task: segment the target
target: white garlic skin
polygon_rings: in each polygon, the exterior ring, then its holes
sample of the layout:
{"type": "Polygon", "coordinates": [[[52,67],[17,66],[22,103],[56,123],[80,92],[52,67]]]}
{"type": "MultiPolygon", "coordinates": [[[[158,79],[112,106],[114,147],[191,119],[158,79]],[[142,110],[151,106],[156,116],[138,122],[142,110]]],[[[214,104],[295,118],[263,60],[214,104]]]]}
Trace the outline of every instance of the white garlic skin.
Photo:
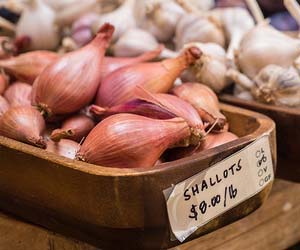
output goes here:
{"type": "Polygon", "coordinates": [[[59,33],[57,28],[55,25],[55,12],[49,7],[41,0],[32,0],[25,8],[17,24],[16,31],[16,37],[28,36],[30,39],[30,44],[28,49],[33,50],[53,50],[58,46],[60,39],[59,33]]]}
{"type": "Polygon", "coordinates": [[[180,50],[185,44],[193,42],[210,43],[214,43],[218,44],[222,47],[226,46],[225,45],[225,38],[222,29],[218,25],[218,24],[211,19],[204,17],[199,17],[193,14],[189,14],[183,15],[180,19],[177,25],[176,30],[176,35],[175,39],[176,49],[180,50]]]}
{"type": "MultiPolygon", "coordinates": [[[[139,22],[139,26],[144,29],[151,33],[159,42],[166,42],[171,40],[175,33],[176,26],[180,18],[185,12],[179,5],[172,0],[166,0],[158,3],[157,6],[151,7],[154,9],[148,13],[145,13],[139,22]]],[[[143,2],[142,0],[138,2],[143,2]]]]}
{"type": "Polygon", "coordinates": [[[97,33],[98,29],[105,23],[109,23],[113,25],[115,29],[114,33],[113,34],[113,41],[115,41],[119,39],[124,33],[130,29],[135,28],[137,25],[135,17],[135,1],[137,0],[125,0],[123,4],[118,8],[115,10],[111,12],[100,15],[99,19],[94,23],[92,28],[94,33],[97,33]]]}
{"type": "MultiPolygon", "coordinates": [[[[121,37],[112,47],[114,55],[118,57],[133,57],[138,56],[148,51],[154,50],[158,48],[159,44],[155,38],[152,34],[144,30],[137,28],[127,30],[121,37]]],[[[161,54],[161,58],[170,58],[175,57],[179,54],[165,48],[161,54]]]]}
{"type": "Polygon", "coordinates": [[[259,71],[268,65],[273,64],[278,65],[284,67],[288,67],[292,65],[297,57],[300,55],[300,40],[292,38],[276,30],[268,25],[264,23],[258,25],[247,33],[242,40],[240,46],[239,50],[236,56],[236,63],[239,67],[242,72],[252,79],[259,73],[259,71]]]}
{"type": "Polygon", "coordinates": [[[181,78],[185,81],[194,82],[199,82],[208,86],[213,89],[217,93],[224,89],[229,83],[226,76],[227,69],[226,62],[226,52],[222,47],[217,44],[211,43],[191,43],[184,46],[186,48],[191,46],[195,46],[199,48],[203,53],[202,57],[198,60],[194,66],[185,71],[181,78]]]}
{"type": "Polygon", "coordinates": [[[211,11],[212,15],[219,20],[222,25],[224,29],[227,42],[228,46],[227,51],[227,58],[233,62],[234,60],[234,51],[238,49],[241,41],[245,34],[251,30],[255,25],[254,20],[250,14],[246,9],[238,7],[233,7],[231,8],[218,8],[211,11]]]}

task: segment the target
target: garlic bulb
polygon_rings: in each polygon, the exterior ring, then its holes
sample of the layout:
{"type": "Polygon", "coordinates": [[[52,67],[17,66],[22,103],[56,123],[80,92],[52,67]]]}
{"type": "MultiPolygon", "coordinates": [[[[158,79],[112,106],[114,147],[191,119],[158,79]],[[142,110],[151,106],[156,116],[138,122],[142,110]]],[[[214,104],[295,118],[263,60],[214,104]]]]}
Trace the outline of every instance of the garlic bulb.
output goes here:
{"type": "Polygon", "coordinates": [[[85,1],[79,0],[69,0],[65,1],[58,1],[60,2],[57,7],[58,7],[57,11],[56,22],[59,26],[63,26],[70,25],[76,20],[83,15],[89,12],[93,11],[97,11],[97,8],[98,0],[83,0],[85,1]]]}
{"type": "Polygon", "coordinates": [[[98,20],[94,23],[92,28],[94,33],[96,33],[101,26],[105,23],[109,23],[113,25],[115,29],[115,31],[113,35],[113,41],[115,41],[119,39],[123,33],[132,28],[136,27],[135,13],[134,8],[136,0],[125,0],[123,4],[118,8],[112,12],[101,15],[98,20]]]}
{"type": "Polygon", "coordinates": [[[229,82],[226,76],[227,69],[226,64],[226,55],[225,51],[222,47],[217,44],[211,43],[192,43],[184,45],[185,48],[189,47],[194,46],[198,47],[203,53],[203,55],[194,65],[184,72],[182,76],[182,80],[189,82],[199,82],[208,86],[214,90],[215,92],[219,92],[225,88],[229,83],[229,82]]]}
{"type": "Polygon", "coordinates": [[[225,46],[225,38],[222,29],[216,20],[212,18],[202,17],[189,13],[190,14],[183,15],[179,21],[176,28],[176,33],[175,42],[177,50],[181,49],[186,43],[195,42],[210,43],[216,43],[223,47],[225,46]]]}
{"type": "Polygon", "coordinates": [[[197,9],[206,11],[212,9],[214,7],[215,1],[213,0],[188,0],[190,4],[191,4],[197,8],[197,9]]]}
{"type": "MultiPolygon", "coordinates": [[[[131,57],[138,56],[148,51],[154,50],[160,45],[152,34],[142,29],[135,28],[127,31],[123,34],[117,42],[113,45],[112,49],[115,56],[120,57],[131,57]]],[[[175,57],[179,54],[168,49],[164,48],[160,56],[162,58],[171,58],[175,57]]]]}
{"type": "Polygon", "coordinates": [[[258,75],[254,78],[255,86],[252,90],[252,93],[255,99],[265,103],[272,103],[276,105],[281,105],[293,107],[297,107],[300,106],[300,77],[296,69],[292,67],[286,68],[281,67],[276,65],[268,65],[260,71],[258,75]]]}
{"type": "Polygon", "coordinates": [[[41,0],[30,0],[26,6],[21,16],[16,28],[16,36],[19,37],[25,36],[30,38],[30,43],[28,49],[33,50],[42,50],[40,49],[50,50],[55,49],[58,45],[60,37],[59,36],[58,30],[54,23],[55,21],[55,14],[53,10],[49,7],[41,0]]]}
{"type": "Polygon", "coordinates": [[[296,107],[300,107],[300,77],[298,71],[294,67],[284,68],[280,66],[276,65],[269,65],[265,67],[251,80],[246,76],[234,70],[230,70],[228,77],[235,81],[239,87],[236,91],[241,91],[237,94],[247,98],[250,91],[254,99],[260,102],[284,106],[296,107]]]}
{"type": "Polygon", "coordinates": [[[162,42],[166,42],[170,40],[174,36],[176,25],[180,18],[185,12],[181,7],[172,0],[158,1],[160,2],[154,1],[147,1],[143,0],[138,2],[139,5],[143,4],[144,6],[138,7],[139,13],[143,16],[140,19],[139,24],[142,29],[146,30],[152,34],[158,41],[162,42]],[[146,2],[149,5],[145,6],[146,2]],[[139,11],[144,9],[146,11],[139,11]]]}
{"type": "Polygon", "coordinates": [[[284,67],[288,67],[292,65],[297,57],[300,55],[300,40],[292,38],[276,30],[265,23],[263,23],[258,25],[246,34],[242,40],[240,46],[239,50],[236,56],[236,63],[239,67],[241,71],[250,78],[253,79],[259,72],[262,69],[266,66],[272,64],[278,65],[284,67]]]}
{"type": "Polygon", "coordinates": [[[212,11],[213,16],[219,19],[223,26],[227,40],[229,45],[227,49],[227,58],[232,62],[234,62],[234,51],[238,49],[243,36],[255,26],[254,20],[247,10],[243,8],[235,7],[237,8],[222,8],[216,9],[212,11]]]}

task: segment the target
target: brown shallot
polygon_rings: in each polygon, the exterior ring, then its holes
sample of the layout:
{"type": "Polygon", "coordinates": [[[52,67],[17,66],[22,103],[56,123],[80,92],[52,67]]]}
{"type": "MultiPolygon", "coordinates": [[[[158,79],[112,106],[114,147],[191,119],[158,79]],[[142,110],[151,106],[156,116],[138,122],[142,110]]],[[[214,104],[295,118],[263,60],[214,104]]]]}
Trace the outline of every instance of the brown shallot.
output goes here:
{"type": "Polygon", "coordinates": [[[58,54],[53,52],[47,51],[32,51],[34,52],[29,52],[21,54],[19,56],[8,58],[9,59],[0,60],[0,67],[4,69],[7,73],[12,75],[18,79],[18,80],[23,81],[27,83],[32,84],[37,77],[45,68],[47,66],[58,58],[58,54]]]}
{"type": "Polygon", "coordinates": [[[35,108],[28,106],[20,106],[16,107],[12,107],[0,117],[0,135],[5,136],[18,141],[27,143],[40,148],[46,148],[46,143],[41,135],[45,128],[45,122],[43,118],[39,112],[35,108]]]}
{"type": "Polygon", "coordinates": [[[197,110],[202,120],[212,126],[214,125],[214,129],[221,130],[224,126],[226,122],[225,116],[220,112],[219,103],[218,99],[215,93],[208,87],[202,84],[196,83],[185,83],[181,85],[176,87],[172,91],[175,95],[188,102],[197,110]]]}
{"type": "Polygon", "coordinates": [[[95,122],[90,118],[86,115],[78,114],[66,119],[62,124],[61,128],[57,129],[54,130],[51,134],[50,138],[54,141],[58,141],[62,139],[70,139],[74,141],[80,142],[93,128],[95,126],[95,122]]]}
{"type": "Polygon", "coordinates": [[[51,64],[40,74],[33,87],[33,96],[32,103],[35,105],[48,117],[52,115],[65,114],[76,112],[91,102],[96,92],[101,79],[101,67],[105,51],[109,44],[114,28],[109,24],[104,24],[101,28],[96,36],[90,43],[78,50],[66,54],[62,56],[57,60],[51,64]]]}
{"type": "Polygon", "coordinates": [[[132,114],[117,114],[105,119],[96,126],[87,137],[76,156],[76,159],[87,162],[108,167],[129,168],[149,167],[153,166],[167,148],[171,147],[190,136],[190,130],[188,124],[181,118],[176,118],[168,120],[158,120],[132,114]]]}
{"type": "Polygon", "coordinates": [[[48,151],[54,153],[58,155],[63,156],[70,159],[75,159],[76,154],[78,151],[80,147],[80,145],[76,142],[72,140],[64,139],[63,139],[58,142],[54,142],[50,140],[48,141],[47,142],[47,146],[46,151],[48,151]]]}
{"type": "Polygon", "coordinates": [[[96,100],[96,104],[103,107],[111,107],[126,102],[135,98],[134,89],[139,85],[151,92],[156,93],[164,93],[169,91],[172,87],[176,79],[182,72],[185,69],[201,57],[202,53],[197,47],[192,47],[187,49],[180,55],[177,58],[167,59],[160,62],[144,63],[123,67],[113,72],[104,79],[99,87],[96,100]]]}
{"type": "Polygon", "coordinates": [[[31,106],[31,98],[32,86],[26,83],[20,82],[16,82],[14,83],[8,87],[9,88],[5,91],[4,96],[8,101],[12,107],[15,106],[31,106]]]}

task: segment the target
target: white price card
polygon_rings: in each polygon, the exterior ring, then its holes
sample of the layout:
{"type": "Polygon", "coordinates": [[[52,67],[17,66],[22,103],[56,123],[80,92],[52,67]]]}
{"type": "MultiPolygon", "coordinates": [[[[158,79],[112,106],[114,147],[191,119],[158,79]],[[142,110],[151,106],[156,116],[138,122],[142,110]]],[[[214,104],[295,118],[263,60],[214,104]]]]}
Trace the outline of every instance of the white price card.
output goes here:
{"type": "Polygon", "coordinates": [[[209,168],[187,179],[164,191],[166,198],[167,208],[169,220],[172,232],[179,241],[182,242],[199,228],[213,219],[258,193],[269,183],[274,179],[273,167],[269,141],[269,136],[265,135],[250,144],[246,147],[221,161],[209,168]]]}

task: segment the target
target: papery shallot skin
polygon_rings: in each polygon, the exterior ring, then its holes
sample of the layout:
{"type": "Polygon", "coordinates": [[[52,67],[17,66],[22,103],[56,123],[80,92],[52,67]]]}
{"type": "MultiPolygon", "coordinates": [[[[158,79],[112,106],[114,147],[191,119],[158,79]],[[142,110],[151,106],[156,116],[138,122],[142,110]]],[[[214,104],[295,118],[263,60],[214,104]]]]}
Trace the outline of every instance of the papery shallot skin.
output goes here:
{"type": "Polygon", "coordinates": [[[44,140],[41,135],[45,128],[45,122],[42,116],[39,111],[32,107],[28,106],[19,106],[17,107],[13,107],[3,114],[0,119],[0,135],[14,139],[18,141],[27,143],[37,147],[44,148],[47,146],[44,140]]]}
{"type": "Polygon", "coordinates": [[[158,120],[131,114],[117,114],[105,119],[96,126],[90,133],[84,142],[76,157],[79,160],[107,167],[126,168],[150,167],[154,165],[164,151],[168,148],[174,145],[180,141],[190,136],[190,130],[188,125],[182,118],[176,118],[168,120],[158,120]]]}
{"type": "Polygon", "coordinates": [[[8,101],[12,107],[15,106],[31,106],[31,100],[32,86],[26,83],[20,82],[16,82],[14,83],[8,87],[9,88],[5,91],[4,96],[8,101]]]}
{"type": "Polygon", "coordinates": [[[100,68],[103,61],[104,54],[106,49],[109,45],[114,28],[109,24],[105,24],[101,28],[95,38],[87,45],[78,50],[66,54],[50,65],[40,74],[34,85],[33,96],[32,103],[37,106],[47,116],[72,113],[77,111],[84,107],[92,101],[96,92],[101,79],[101,72],[100,68]]]}
{"type": "Polygon", "coordinates": [[[87,116],[82,114],[78,114],[66,119],[62,124],[61,128],[57,129],[54,130],[51,135],[51,139],[54,141],[58,141],[65,138],[68,139],[79,142],[94,128],[95,124],[95,123],[91,118],[87,116]]]}
{"type": "Polygon", "coordinates": [[[167,59],[160,62],[148,63],[143,63],[124,67],[109,74],[102,82],[98,90],[96,100],[96,105],[104,107],[111,107],[131,100],[135,98],[134,90],[138,85],[153,93],[167,93],[172,87],[174,82],[181,72],[201,57],[202,53],[197,47],[192,47],[187,49],[180,55],[177,58],[167,59]]]}
{"type": "Polygon", "coordinates": [[[40,73],[51,63],[55,61],[59,57],[57,53],[49,51],[33,51],[31,52],[24,53],[15,57],[7,58],[9,59],[0,60],[0,67],[4,69],[4,71],[13,76],[19,80],[27,83],[32,84],[40,73]]]}

